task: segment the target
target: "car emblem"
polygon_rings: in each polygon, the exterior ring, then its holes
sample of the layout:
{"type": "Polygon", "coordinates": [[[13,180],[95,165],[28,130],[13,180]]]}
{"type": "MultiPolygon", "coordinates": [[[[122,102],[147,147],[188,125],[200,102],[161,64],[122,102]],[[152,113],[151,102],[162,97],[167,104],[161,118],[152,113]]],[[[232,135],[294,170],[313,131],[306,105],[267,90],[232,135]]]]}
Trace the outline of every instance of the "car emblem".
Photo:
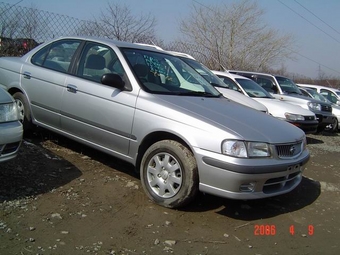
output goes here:
{"type": "Polygon", "coordinates": [[[295,146],[291,146],[289,150],[290,154],[293,155],[294,155],[295,150],[296,150],[295,146]]]}

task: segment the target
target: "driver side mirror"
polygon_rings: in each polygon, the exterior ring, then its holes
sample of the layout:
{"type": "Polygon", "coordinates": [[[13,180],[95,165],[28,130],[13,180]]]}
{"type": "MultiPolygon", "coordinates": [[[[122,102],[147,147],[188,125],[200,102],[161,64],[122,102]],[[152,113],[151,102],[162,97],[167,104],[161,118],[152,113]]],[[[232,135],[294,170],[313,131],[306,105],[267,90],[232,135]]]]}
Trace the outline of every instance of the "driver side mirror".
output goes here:
{"type": "Polygon", "coordinates": [[[132,90],[125,86],[125,82],[123,80],[120,75],[112,73],[105,73],[101,78],[101,82],[102,84],[117,88],[117,89],[124,90],[132,90]]]}

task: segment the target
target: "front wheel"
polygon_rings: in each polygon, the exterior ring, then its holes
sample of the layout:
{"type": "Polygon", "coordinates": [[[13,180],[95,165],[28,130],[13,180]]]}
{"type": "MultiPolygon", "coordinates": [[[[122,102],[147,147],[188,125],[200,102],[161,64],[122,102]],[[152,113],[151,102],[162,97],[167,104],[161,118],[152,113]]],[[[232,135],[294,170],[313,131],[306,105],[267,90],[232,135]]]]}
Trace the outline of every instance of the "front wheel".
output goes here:
{"type": "Polygon", "coordinates": [[[151,200],[160,205],[170,208],[176,208],[184,206],[194,199],[198,191],[198,174],[196,161],[191,151],[181,143],[171,140],[162,140],[150,146],[143,156],[140,169],[141,175],[141,182],[144,189],[151,200]]]}
{"type": "Polygon", "coordinates": [[[333,123],[328,125],[327,127],[326,125],[325,131],[332,132],[337,132],[338,130],[338,120],[335,116],[333,119],[333,123]]]}
{"type": "Polygon", "coordinates": [[[32,129],[33,129],[32,119],[31,118],[31,114],[27,98],[26,97],[23,93],[19,92],[17,92],[13,94],[13,98],[15,99],[19,113],[19,119],[23,125],[24,132],[26,132],[32,129]]]}

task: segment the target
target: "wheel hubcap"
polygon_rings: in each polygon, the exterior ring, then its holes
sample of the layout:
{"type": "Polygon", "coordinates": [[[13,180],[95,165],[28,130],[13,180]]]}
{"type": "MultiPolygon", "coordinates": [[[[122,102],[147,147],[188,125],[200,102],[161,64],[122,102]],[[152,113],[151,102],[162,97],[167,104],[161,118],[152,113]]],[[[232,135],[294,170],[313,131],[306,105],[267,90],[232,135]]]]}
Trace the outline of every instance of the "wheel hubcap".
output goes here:
{"type": "Polygon", "coordinates": [[[148,164],[147,169],[147,181],[152,191],[158,196],[162,198],[169,198],[175,196],[179,191],[181,187],[182,181],[182,170],[180,165],[177,159],[168,153],[158,153],[152,157],[148,164]]]}

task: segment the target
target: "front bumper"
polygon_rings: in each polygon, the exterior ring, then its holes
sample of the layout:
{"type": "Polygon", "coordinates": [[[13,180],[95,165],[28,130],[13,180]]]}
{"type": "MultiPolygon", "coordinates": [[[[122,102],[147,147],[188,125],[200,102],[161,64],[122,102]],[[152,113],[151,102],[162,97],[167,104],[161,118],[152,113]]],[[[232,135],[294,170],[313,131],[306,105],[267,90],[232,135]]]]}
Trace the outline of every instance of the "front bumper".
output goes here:
{"type": "Polygon", "coordinates": [[[197,149],[195,151],[198,165],[200,182],[199,187],[200,191],[214,195],[227,198],[244,200],[265,198],[287,193],[299,185],[302,179],[302,174],[310,156],[308,150],[304,150],[297,158],[291,159],[276,159],[272,158],[260,159],[242,159],[230,157],[220,154],[197,149]]]}
{"type": "Polygon", "coordinates": [[[326,127],[328,125],[333,123],[333,119],[334,115],[331,112],[327,113],[329,112],[325,112],[323,113],[315,113],[317,119],[319,123],[319,127],[326,127]]]}
{"type": "Polygon", "coordinates": [[[11,159],[16,157],[22,140],[23,134],[23,129],[22,124],[18,121],[14,121],[16,122],[12,122],[0,123],[0,162],[3,162],[11,159]]]}
{"type": "Polygon", "coordinates": [[[319,123],[317,120],[309,121],[288,121],[287,119],[287,123],[288,122],[304,131],[306,135],[307,134],[313,134],[317,132],[317,130],[319,123]]]}

